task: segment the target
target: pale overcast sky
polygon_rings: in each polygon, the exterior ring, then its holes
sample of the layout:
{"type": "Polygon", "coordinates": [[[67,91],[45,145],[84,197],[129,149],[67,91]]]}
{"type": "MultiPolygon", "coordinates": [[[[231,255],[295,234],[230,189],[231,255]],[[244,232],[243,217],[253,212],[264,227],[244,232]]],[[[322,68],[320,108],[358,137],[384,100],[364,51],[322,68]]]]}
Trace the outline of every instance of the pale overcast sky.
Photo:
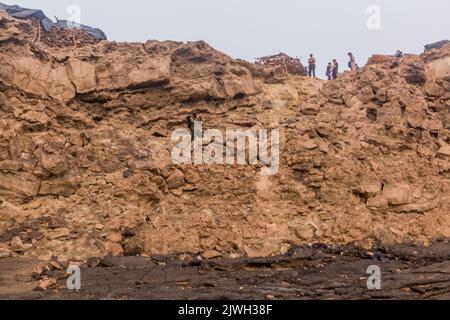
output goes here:
{"type": "Polygon", "coordinates": [[[393,54],[397,49],[413,53],[422,53],[424,44],[450,38],[450,0],[249,0],[129,0],[125,1],[105,0],[0,0],[0,2],[41,9],[50,17],[56,16],[61,19],[68,19],[67,8],[71,5],[77,5],[81,10],[81,23],[101,28],[107,35],[110,40],[143,42],[149,39],[187,41],[204,40],[217,49],[226,53],[235,58],[242,58],[250,61],[254,58],[283,51],[293,56],[299,56],[305,61],[309,53],[317,55],[319,72],[322,78],[327,62],[334,58],[338,59],[343,68],[347,63],[347,52],[353,51],[360,65],[364,65],[371,54],[378,53],[393,54]],[[380,9],[380,29],[371,30],[366,26],[370,15],[367,11],[373,4],[380,9]]]}

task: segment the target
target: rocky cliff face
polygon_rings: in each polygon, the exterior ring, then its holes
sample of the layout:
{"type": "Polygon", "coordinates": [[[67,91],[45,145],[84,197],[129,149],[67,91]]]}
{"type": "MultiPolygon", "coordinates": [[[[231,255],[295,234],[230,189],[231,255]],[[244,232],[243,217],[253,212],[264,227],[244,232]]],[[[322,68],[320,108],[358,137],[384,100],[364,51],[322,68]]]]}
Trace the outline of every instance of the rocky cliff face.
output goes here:
{"type": "Polygon", "coordinates": [[[421,56],[407,56],[401,59],[375,55],[361,71],[346,74],[332,82],[283,75],[271,69],[232,59],[202,42],[184,43],[150,41],[144,44],[94,41],[81,32],[49,33],[39,37],[35,25],[29,21],[17,20],[0,11],[0,256],[21,255],[44,259],[83,260],[90,256],[183,253],[201,253],[206,257],[268,256],[285,252],[293,245],[308,242],[346,243],[350,241],[396,243],[406,241],[426,241],[450,236],[450,46],[432,50],[421,56]],[[171,135],[174,130],[185,127],[186,116],[197,112],[206,129],[249,128],[281,129],[280,172],[274,176],[260,176],[261,166],[173,165],[170,153],[174,145],[171,135]]]}

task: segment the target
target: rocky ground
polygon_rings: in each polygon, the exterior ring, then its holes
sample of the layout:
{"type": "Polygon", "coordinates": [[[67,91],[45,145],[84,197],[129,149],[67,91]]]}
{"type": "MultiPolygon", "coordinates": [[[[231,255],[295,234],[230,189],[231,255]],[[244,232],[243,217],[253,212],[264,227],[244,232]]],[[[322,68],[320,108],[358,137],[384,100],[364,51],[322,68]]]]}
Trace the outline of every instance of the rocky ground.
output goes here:
{"type": "MultiPolygon", "coordinates": [[[[403,58],[375,55],[361,71],[343,73],[337,80],[329,82],[286,74],[281,70],[232,59],[202,42],[183,43],[171,42],[124,43],[94,41],[81,32],[39,34],[35,23],[27,20],[17,20],[0,11],[0,244],[0,258],[21,258],[65,264],[71,262],[83,263],[89,258],[171,255],[182,252],[199,254],[205,259],[241,259],[286,256],[294,246],[317,242],[340,245],[355,242],[360,249],[371,250],[374,243],[386,245],[413,243],[427,246],[430,242],[450,237],[450,44],[420,55],[407,55],[403,58]],[[174,165],[169,154],[175,144],[170,138],[174,130],[186,127],[185,118],[196,112],[206,129],[281,129],[280,171],[276,176],[261,176],[262,166],[174,165]]],[[[95,271],[108,273],[111,269],[95,271]]]]}
{"type": "Polygon", "coordinates": [[[0,267],[4,274],[0,278],[0,299],[123,299],[229,300],[328,299],[450,299],[450,243],[442,241],[423,248],[413,245],[399,245],[392,247],[379,247],[370,252],[359,249],[352,245],[343,247],[318,244],[293,248],[287,255],[268,258],[249,258],[233,260],[223,259],[204,260],[192,255],[168,256],[157,256],[150,258],[124,257],[107,257],[101,260],[92,259],[81,270],[81,291],[67,290],[65,268],[54,263],[44,267],[30,260],[6,259],[0,260],[0,267]],[[377,265],[381,270],[381,290],[367,290],[367,267],[377,265]],[[43,271],[39,274],[36,270],[43,267],[43,271]]]}

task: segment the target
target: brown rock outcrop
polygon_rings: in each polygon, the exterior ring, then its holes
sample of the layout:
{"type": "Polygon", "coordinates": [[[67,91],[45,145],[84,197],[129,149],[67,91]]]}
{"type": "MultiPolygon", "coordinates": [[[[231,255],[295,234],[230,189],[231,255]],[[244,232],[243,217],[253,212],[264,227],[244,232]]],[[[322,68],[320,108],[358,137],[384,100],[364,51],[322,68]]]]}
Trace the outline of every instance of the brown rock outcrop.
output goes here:
{"type": "Polygon", "coordinates": [[[267,256],[286,252],[291,245],[307,242],[343,243],[368,239],[385,243],[450,237],[450,86],[447,65],[450,54],[450,46],[431,50],[421,56],[408,55],[401,59],[379,55],[360,71],[343,74],[338,80],[329,82],[298,76],[285,76],[274,81],[271,68],[231,59],[203,42],[183,43],[150,41],[144,44],[132,43],[99,42],[50,46],[44,41],[36,41],[32,23],[15,19],[0,12],[0,65],[0,239],[3,256],[20,255],[44,258],[55,255],[62,260],[83,260],[90,256],[176,253],[181,252],[203,253],[205,257],[228,256],[267,256]],[[280,170],[276,176],[260,176],[261,165],[175,165],[171,159],[171,134],[178,128],[186,129],[186,117],[196,113],[207,130],[280,128],[280,170]]]}

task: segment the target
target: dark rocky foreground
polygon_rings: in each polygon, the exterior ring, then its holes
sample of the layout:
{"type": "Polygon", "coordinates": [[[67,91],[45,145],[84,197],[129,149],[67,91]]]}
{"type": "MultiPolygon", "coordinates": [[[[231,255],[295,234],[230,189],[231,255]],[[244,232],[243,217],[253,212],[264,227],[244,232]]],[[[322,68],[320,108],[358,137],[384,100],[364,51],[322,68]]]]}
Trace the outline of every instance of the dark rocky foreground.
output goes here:
{"type": "Polygon", "coordinates": [[[143,258],[136,257],[108,258],[101,260],[91,259],[90,264],[96,267],[82,266],[82,288],[79,292],[65,289],[67,276],[63,270],[48,271],[42,276],[57,279],[57,284],[44,291],[37,291],[35,279],[27,279],[26,275],[37,263],[29,260],[5,259],[0,260],[0,297],[4,299],[446,299],[450,298],[450,243],[443,241],[434,243],[427,247],[411,245],[402,245],[390,247],[381,247],[369,253],[352,246],[345,247],[318,245],[294,248],[288,255],[269,258],[230,260],[223,259],[198,261],[187,256],[182,262],[178,256],[143,258]],[[369,291],[366,286],[368,276],[366,272],[369,265],[378,265],[382,272],[382,290],[369,291]]]}

